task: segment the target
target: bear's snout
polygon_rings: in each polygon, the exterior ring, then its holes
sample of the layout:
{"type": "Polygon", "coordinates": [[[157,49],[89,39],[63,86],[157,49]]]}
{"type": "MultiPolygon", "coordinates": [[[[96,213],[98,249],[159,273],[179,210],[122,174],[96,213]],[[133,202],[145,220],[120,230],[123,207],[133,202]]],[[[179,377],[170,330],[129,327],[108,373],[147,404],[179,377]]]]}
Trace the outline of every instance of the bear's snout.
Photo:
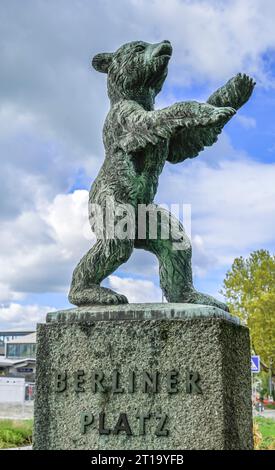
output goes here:
{"type": "Polygon", "coordinates": [[[170,41],[166,40],[163,41],[163,42],[153,45],[153,47],[152,56],[155,57],[166,56],[171,57],[172,53],[172,47],[170,41]]]}

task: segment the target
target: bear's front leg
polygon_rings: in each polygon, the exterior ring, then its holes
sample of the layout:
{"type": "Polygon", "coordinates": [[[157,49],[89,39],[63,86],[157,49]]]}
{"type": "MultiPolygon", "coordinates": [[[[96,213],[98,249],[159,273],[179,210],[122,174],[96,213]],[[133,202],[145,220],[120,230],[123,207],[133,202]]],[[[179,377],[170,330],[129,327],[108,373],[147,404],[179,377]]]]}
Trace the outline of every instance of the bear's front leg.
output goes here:
{"type": "MultiPolygon", "coordinates": [[[[207,103],[199,103],[197,123],[197,127],[207,127],[224,126],[232,117],[236,112],[235,108],[229,107],[218,107],[210,105],[207,103]]],[[[192,121],[187,127],[193,127],[192,121]]]]}
{"type": "Polygon", "coordinates": [[[250,77],[248,75],[239,73],[228,81],[227,83],[212,94],[207,101],[209,104],[220,107],[228,106],[232,106],[237,110],[247,102],[251,95],[254,89],[256,82],[250,77]]]}
{"type": "Polygon", "coordinates": [[[114,131],[114,138],[116,147],[120,148],[127,153],[131,153],[140,151],[148,145],[156,145],[166,139],[172,138],[181,131],[186,131],[190,129],[211,128],[215,127],[220,128],[226,124],[236,112],[234,108],[230,107],[217,107],[207,103],[201,103],[194,101],[176,103],[164,109],[152,111],[146,111],[139,105],[133,102],[126,101],[120,115],[120,120],[123,124],[120,129],[120,132],[114,131]]]}
{"type": "Polygon", "coordinates": [[[173,135],[173,131],[177,131],[184,128],[209,127],[218,126],[222,126],[231,119],[231,118],[237,111],[231,107],[217,107],[207,103],[201,103],[194,101],[184,102],[177,103],[167,108],[153,112],[153,124],[157,129],[158,125],[161,128],[166,126],[170,127],[170,135],[173,135]]]}

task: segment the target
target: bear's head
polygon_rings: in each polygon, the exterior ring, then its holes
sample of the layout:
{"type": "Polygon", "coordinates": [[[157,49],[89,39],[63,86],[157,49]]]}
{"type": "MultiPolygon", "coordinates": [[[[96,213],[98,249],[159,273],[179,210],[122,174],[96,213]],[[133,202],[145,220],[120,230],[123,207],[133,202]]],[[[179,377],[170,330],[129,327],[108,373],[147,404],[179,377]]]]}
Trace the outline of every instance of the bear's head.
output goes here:
{"type": "Polygon", "coordinates": [[[151,44],[140,41],[136,41],[128,43],[122,46],[115,53],[104,53],[98,54],[92,59],[92,64],[95,69],[100,72],[107,73],[108,77],[108,95],[113,103],[121,99],[131,99],[142,103],[146,106],[149,103],[153,104],[155,97],[160,91],[167,75],[167,68],[169,60],[172,54],[172,47],[169,41],[166,40],[156,44],[151,44]]]}

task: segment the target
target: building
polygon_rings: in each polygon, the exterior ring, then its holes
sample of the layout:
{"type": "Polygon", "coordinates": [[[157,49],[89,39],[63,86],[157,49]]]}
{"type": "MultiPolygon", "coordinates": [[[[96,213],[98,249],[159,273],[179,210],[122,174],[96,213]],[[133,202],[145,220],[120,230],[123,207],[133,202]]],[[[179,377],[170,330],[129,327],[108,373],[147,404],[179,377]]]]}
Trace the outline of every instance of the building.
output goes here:
{"type": "Polygon", "coordinates": [[[26,382],[31,382],[32,384],[35,380],[36,362],[35,356],[36,354],[36,333],[24,334],[20,334],[18,335],[13,332],[13,339],[6,339],[5,344],[5,355],[0,357],[0,375],[10,377],[25,378],[26,382]]]}
{"type": "Polygon", "coordinates": [[[22,336],[19,336],[13,339],[6,340],[5,355],[7,359],[13,359],[30,358],[35,359],[36,351],[36,333],[33,333],[22,336]]]}
{"type": "Polygon", "coordinates": [[[32,330],[14,330],[10,329],[12,330],[0,330],[0,356],[3,355],[4,357],[5,353],[5,348],[7,341],[8,341],[19,338],[23,336],[28,335],[35,332],[32,330]]]}

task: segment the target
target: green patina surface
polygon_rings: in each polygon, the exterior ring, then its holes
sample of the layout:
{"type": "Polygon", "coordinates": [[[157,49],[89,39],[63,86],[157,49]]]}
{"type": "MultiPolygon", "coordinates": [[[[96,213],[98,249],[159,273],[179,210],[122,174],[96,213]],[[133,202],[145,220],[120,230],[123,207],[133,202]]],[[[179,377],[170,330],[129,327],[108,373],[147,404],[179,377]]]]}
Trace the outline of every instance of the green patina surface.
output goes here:
{"type": "Polygon", "coordinates": [[[164,319],[168,320],[179,319],[191,319],[208,318],[219,318],[224,319],[236,324],[240,324],[239,318],[231,316],[228,312],[214,306],[199,305],[176,303],[154,303],[134,304],[101,306],[86,306],[47,313],[47,322],[81,322],[91,320],[145,320],[164,319]]]}
{"type": "MultiPolygon", "coordinates": [[[[129,204],[133,209],[133,221],[137,227],[137,209],[139,204],[152,204],[151,211],[159,213],[162,225],[169,227],[170,237],[164,240],[158,235],[156,239],[152,239],[147,232],[144,239],[140,239],[136,231],[132,237],[108,239],[104,230],[94,245],[80,261],[74,271],[69,296],[70,302],[76,305],[113,304],[122,304],[127,302],[126,297],[111,290],[100,286],[102,280],[116,270],[120,265],[128,260],[134,248],[148,250],[157,256],[159,263],[160,285],[168,302],[183,302],[216,306],[227,310],[226,306],[211,296],[197,292],[193,287],[191,261],[191,244],[178,220],[167,211],[153,203],[158,184],[158,180],[166,161],[174,164],[197,156],[204,148],[215,143],[224,126],[241,106],[249,99],[255,84],[251,78],[244,74],[238,74],[210,96],[206,103],[200,103],[193,101],[176,103],[164,109],[154,110],[154,99],[160,91],[167,75],[168,63],[172,54],[172,48],[169,41],[153,44],[136,41],[124,45],[115,52],[98,54],[93,58],[93,66],[97,71],[107,74],[110,109],[105,121],[103,132],[103,138],[105,149],[105,159],[101,169],[90,190],[90,205],[96,204],[106,211],[106,202],[110,197],[116,204],[129,204]],[[173,246],[174,242],[181,242],[181,250],[175,250],[173,246]]],[[[95,214],[91,213],[91,224],[96,227],[98,222],[95,214]]]]}

